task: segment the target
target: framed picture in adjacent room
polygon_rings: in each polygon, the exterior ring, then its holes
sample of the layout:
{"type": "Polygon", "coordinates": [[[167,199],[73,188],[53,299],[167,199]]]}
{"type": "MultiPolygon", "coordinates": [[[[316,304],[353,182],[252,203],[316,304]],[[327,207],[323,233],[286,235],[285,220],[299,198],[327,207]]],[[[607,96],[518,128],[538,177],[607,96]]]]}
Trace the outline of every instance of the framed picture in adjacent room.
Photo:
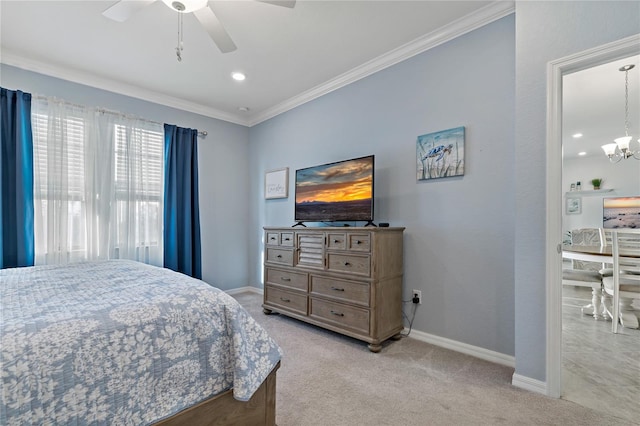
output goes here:
{"type": "Polygon", "coordinates": [[[581,209],[582,199],[580,198],[573,198],[570,197],[566,198],[566,213],[567,215],[572,214],[581,214],[581,209]]]}
{"type": "Polygon", "coordinates": [[[288,198],[288,168],[282,168],[280,169],[272,170],[265,172],[265,199],[269,199],[288,198]]]}

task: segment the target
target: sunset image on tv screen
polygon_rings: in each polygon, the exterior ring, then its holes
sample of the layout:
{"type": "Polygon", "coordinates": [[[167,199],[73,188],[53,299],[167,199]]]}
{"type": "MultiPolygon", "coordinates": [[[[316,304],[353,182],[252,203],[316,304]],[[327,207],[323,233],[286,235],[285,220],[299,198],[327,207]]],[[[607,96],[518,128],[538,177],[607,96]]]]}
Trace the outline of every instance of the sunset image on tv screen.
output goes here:
{"type": "Polygon", "coordinates": [[[296,220],[370,220],[373,191],[373,157],[366,157],[352,160],[313,167],[296,171],[296,220]]]}

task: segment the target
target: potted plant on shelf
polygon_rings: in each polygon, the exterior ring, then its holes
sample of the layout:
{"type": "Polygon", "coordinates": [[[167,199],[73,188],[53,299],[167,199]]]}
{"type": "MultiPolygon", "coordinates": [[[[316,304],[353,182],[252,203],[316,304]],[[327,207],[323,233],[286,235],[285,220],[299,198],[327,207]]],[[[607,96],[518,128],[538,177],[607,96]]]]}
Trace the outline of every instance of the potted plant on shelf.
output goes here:
{"type": "Polygon", "coordinates": [[[599,190],[603,181],[603,179],[599,178],[595,178],[591,180],[594,190],[599,190]]]}

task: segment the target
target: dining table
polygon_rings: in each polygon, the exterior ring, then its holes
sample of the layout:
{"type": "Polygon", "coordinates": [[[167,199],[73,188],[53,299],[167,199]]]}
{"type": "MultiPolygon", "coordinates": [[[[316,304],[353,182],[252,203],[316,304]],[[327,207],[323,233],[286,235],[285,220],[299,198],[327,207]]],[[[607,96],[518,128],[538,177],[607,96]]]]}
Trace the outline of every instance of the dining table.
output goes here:
{"type": "MultiPolygon", "coordinates": [[[[618,257],[614,257],[613,252],[613,247],[610,245],[580,245],[562,244],[561,250],[563,259],[569,259],[602,263],[606,265],[611,265],[614,281],[614,286],[619,289],[619,274],[613,273],[613,271],[619,271],[619,258],[636,259],[640,259],[640,249],[620,248],[618,257]]],[[[592,301],[594,316],[597,320],[599,314],[606,310],[612,315],[614,310],[608,307],[605,301],[606,295],[597,294],[595,288],[592,294],[592,301]]],[[[634,313],[620,310],[619,314],[625,327],[634,328],[639,328],[640,324],[638,318],[634,313]]]]}

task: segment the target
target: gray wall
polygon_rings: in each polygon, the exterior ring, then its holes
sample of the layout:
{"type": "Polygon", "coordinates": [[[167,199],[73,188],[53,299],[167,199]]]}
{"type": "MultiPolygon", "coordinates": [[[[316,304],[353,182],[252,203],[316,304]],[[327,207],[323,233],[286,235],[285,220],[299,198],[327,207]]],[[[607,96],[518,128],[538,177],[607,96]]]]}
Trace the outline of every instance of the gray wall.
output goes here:
{"type": "Polygon", "coordinates": [[[545,188],[542,179],[546,174],[546,67],[548,62],[635,34],[640,33],[640,3],[636,1],[630,2],[562,2],[542,2],[525,1],[516,3],[516,112],[515,187],[516,206],[515,219],[515,337],[516,374],[542,381],[546,381],[545,362],[546,341],[545,258],[545,188]]]}
{"type": "Polygon", "coordinates": [[[405,298],[413,288],[422,290],[424,302],[418,310],[414,326],[417,330],[516,356],[516,374],[545,381],[545,190],[539,179],[545,175],[546,62],[640,32],[640,5],[636,2],[516,2],[516,17],[510,16],[299,107],[251,129],[1,65],[1,84],[5,87],[61,97],[75,102],[115,109],[152,119],[209,131],[209,136],[199,144],[204,280],[225,289],[250,285],[261,286],[262,226],[293,224],[293,173],[295,169],[368,154],[376,154],[376,220],[406,227],[405,250],[405,298]],[[415,142],[418,135],[462,125],[466,126],[467,175],[419,184],[415,177],[415,142]],[[263,200],[264,171],[282,167],[290,167],[290,197],[283,200],[263,200]]]}
{"type": "Polygon", "coordinates": [[[424,301],[417,311],[413,329],[506,354],[514,355],[514,183],[513,179],[515,82],[514,19],[512,15],[324,96],[254,127],[250,131],[252,181],[250,185],[252,218],[250,249],[253,282],[262,286],[261,252],[262,226],[293,225],[295,169],[371,154],[376,155],[375,221],[405,227],[405,265],[404,298],[408,300],[411,289],[421,289],[424,301]],[[459,126],[466,126],[466,176],[423,182],[416,182],[416,137],[420,135],[459,126]],[[264,171],[282,167],[290,168],[289,198],[284,200],[264,200],[263,189],[264,171]]]}
{"type": "Polygon", "coordinates": [[[248,160],[249,154],[249,130],[245,127],[109,92],[1,64],[0,69],[0,85],[6,88],[60,98],[72,102],[90,106],[97,106],[139,116],[151,120],[208,131],[208,137],[199,139],[198,148],[203,280],[222,289],[242,287],[248,284],[247,225],[250,217],[248,192],[249,178],[248,160]]]}

